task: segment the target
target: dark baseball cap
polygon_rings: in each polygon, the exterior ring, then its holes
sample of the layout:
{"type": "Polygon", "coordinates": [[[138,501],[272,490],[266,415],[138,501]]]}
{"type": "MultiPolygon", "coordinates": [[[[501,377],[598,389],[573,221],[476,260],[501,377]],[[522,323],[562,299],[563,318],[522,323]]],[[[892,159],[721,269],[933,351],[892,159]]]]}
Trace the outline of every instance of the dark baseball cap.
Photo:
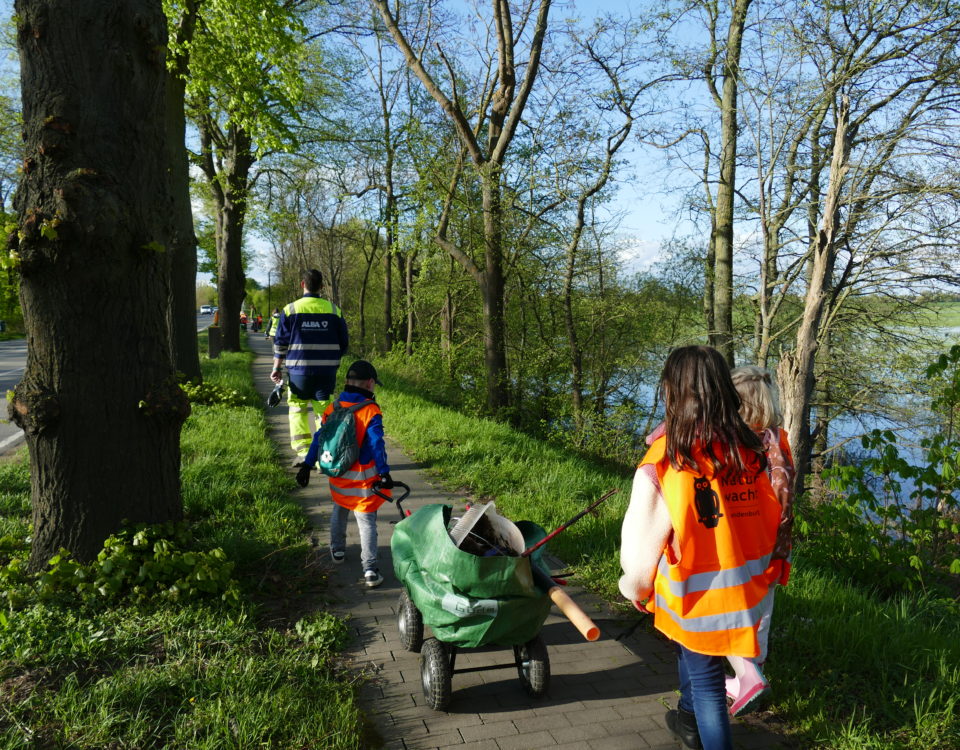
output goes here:
{"type": "Polygon", "coordinates": [[[363,360],[357,360],[350,365],[346,377],[349,380],[364,380],[373,379],[378,385],[382,385],[378,378],[376,368],[370,362],[363,360]]]}

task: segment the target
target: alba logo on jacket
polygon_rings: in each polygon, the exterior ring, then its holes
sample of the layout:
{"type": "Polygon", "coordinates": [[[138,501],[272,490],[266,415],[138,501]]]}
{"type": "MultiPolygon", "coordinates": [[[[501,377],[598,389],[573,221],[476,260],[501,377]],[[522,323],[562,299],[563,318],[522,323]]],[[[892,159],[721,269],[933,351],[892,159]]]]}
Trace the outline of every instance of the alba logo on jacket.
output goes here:
{"type": "Polygon", "coordinates": [[[324,329],[328,328],[329,322],[324,320],[325,321],[304,321],[300,324],[302,329],[324,329]]]}

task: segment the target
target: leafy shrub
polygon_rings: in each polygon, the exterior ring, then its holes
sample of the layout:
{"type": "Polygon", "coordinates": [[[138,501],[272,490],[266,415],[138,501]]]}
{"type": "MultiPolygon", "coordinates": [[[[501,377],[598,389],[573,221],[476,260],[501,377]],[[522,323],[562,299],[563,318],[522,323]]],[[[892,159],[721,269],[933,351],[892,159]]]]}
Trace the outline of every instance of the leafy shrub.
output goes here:
{"type": "Polygon", "coordinates": [[[249,397],[238,390],[207,382],[186,382],[181,384],[181,388],[185,393],[191,404],[210,405],[245,406],[254,405],[249,397]]]}
{"type": "Polygon", "coordinates": [[[231,577],[233,566],[222,549],[199,550],[191,549],[186,525],[167,523],[149,526],[139,525],[108,537],[97,559],[87,564],[76,562],[65,549],[51,559],[47,569],[35,575],[26,572],[26,556],[12,558],[0,571],[0,598],[13,610],[34,600],[47,601],[79,598],[86,602],[116,602],[122,599],[138,602],[156,599],[178,602],[216,595],[230,604],[239,601],[236,583],[231,577]]]}
{"type": "Polygon", "coordinates": [[[960,346],[955,346],[927,368],[926,376],[936,388],[931,407],[942,417],[944,427],[939,433],[920,441],[925,459],[917,466],[902,457],[892,430],[875,430],[862,438],[862,445],[870,454],[856,465],[831,466],[823,475],[834,495],[829,501],[803,510],[798,530],[808,539],[803,550],[805,558],[848,575],[856,581],[873,586],[886,593],[919,590],[950,594],[957,587],[960,573],[960,442],[954,433],[960,399],[960,346]]]}
{"type": "Polygon", "coordinates": [[[330,654],[342,650],[346,645],[348,638],[348,631],[345,621],[327,612],[321,612],[302,618],[295,624],[294,629],[304,644],[322,653],[330,654]]]}

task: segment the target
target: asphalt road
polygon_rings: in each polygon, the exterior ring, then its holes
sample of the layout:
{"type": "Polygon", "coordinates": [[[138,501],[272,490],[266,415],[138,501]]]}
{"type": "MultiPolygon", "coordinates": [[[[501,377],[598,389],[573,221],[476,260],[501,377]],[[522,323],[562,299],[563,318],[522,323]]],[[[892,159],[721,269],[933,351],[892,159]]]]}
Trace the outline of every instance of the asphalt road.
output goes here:
{"type": "MultiPolygon", "coordinates": [[[[21,378],[26,364],[27,346],[25,338],[20,340],[0,341],[0,421],[0,454],[10,451],[19,445],[23,438],[23,432],[12,423],[7,421],[7,407],[6,392],[14,388],[21,378]]],[[[212,324],[213,314],[197,315],[197,332],[204,330],[212,324]]]]}
{"type": "Polygon", "coordinates": [[[21,378],[25,367],[27,348],[26,339],[0,341],[0,393],[3,397],[0,401],[0,419],[4,420],[0,425],[0,454],[15,447],[22,440],[23,432],[13,424],[7,421],[7,407],[6,392],[14,388],[21,378]]]}

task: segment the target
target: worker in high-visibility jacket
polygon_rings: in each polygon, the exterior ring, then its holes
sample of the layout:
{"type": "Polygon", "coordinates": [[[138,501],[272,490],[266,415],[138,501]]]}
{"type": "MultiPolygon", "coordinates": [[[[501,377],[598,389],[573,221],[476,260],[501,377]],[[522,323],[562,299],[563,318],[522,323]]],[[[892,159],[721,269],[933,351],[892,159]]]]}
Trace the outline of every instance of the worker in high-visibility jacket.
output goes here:
{"type": "Polygon", "coordinates": [[[280,312],[278,308],[274,308],[272,315],[268,320],[265,332],[265,337],[269,338],[273,336],[276,330],[280,316],[280,312]]]}
{"type": "Polygon", "coordinates": [[[310,412],[311,406],[318,423],[319,416],[330,402],[336,387],[336,376],[342,355],[346,353],[349,341],[346,323],[338,306],[320,296],[322,276],[319,270],[311,269],[304,273],[301,282],[303,297],[285,306],[279,317],[274,334],[274,361],[271,379],[278,384],[283,381],[282,366],[286,366],[288,378],[288,391],[287,396],[291,446],[301,462],[307,452],[314,431],[311,427],[310,412]]]}
{"type": "MultiPolygon", "coordinates": [[[[344,389],[337,398],[341,407],[347,408],[363,403],[353,414],[355,422],[359,453],[355,462],[341,476],[328,476],[331,495],[334,505],[330,520],[330,557],[335,564],[343,563],[346,555],[346,523],[351,510],[357,522],[361,541],[360,559],[365,585],[371,588],[379,586],[383,581],[378,565],[377,511],[385,499],[374,492],[374,488],[388,498],[394,485],[388,464],[381,412],[374,395],[375,386],[380,383],[375,367],[369,361],[357,360],[351,364],[348,370],[344,389]]],[[[321,453],[319,429],[297,474],[297,483],[305,488],[321,453]]],[[[324,422],[333,411],[334,404],[330,403],[323,415],[324,422]]]]}
{"type": "Polygon", "coordinates": [[[780,578],[784,560],[772,560],[781,508],[765,471],[766,460],[760,439],[738,415],[739,401],[725,359],[714,349],[700,345],[677,349],[667,358],[660,384],[666,407],[665,433],[653,441],[636,472],[630,502],[622,527],[620,592],[642,611],[654,613],[654,626],[676,644],[681,693],[677,709],[667,711],[666,723],[686,747],[720,750],[732,749],[723,662],[724,655],[755,657],[759,651],[757,631],[765,597],[770,596],[772,582],[780,578]]]}

